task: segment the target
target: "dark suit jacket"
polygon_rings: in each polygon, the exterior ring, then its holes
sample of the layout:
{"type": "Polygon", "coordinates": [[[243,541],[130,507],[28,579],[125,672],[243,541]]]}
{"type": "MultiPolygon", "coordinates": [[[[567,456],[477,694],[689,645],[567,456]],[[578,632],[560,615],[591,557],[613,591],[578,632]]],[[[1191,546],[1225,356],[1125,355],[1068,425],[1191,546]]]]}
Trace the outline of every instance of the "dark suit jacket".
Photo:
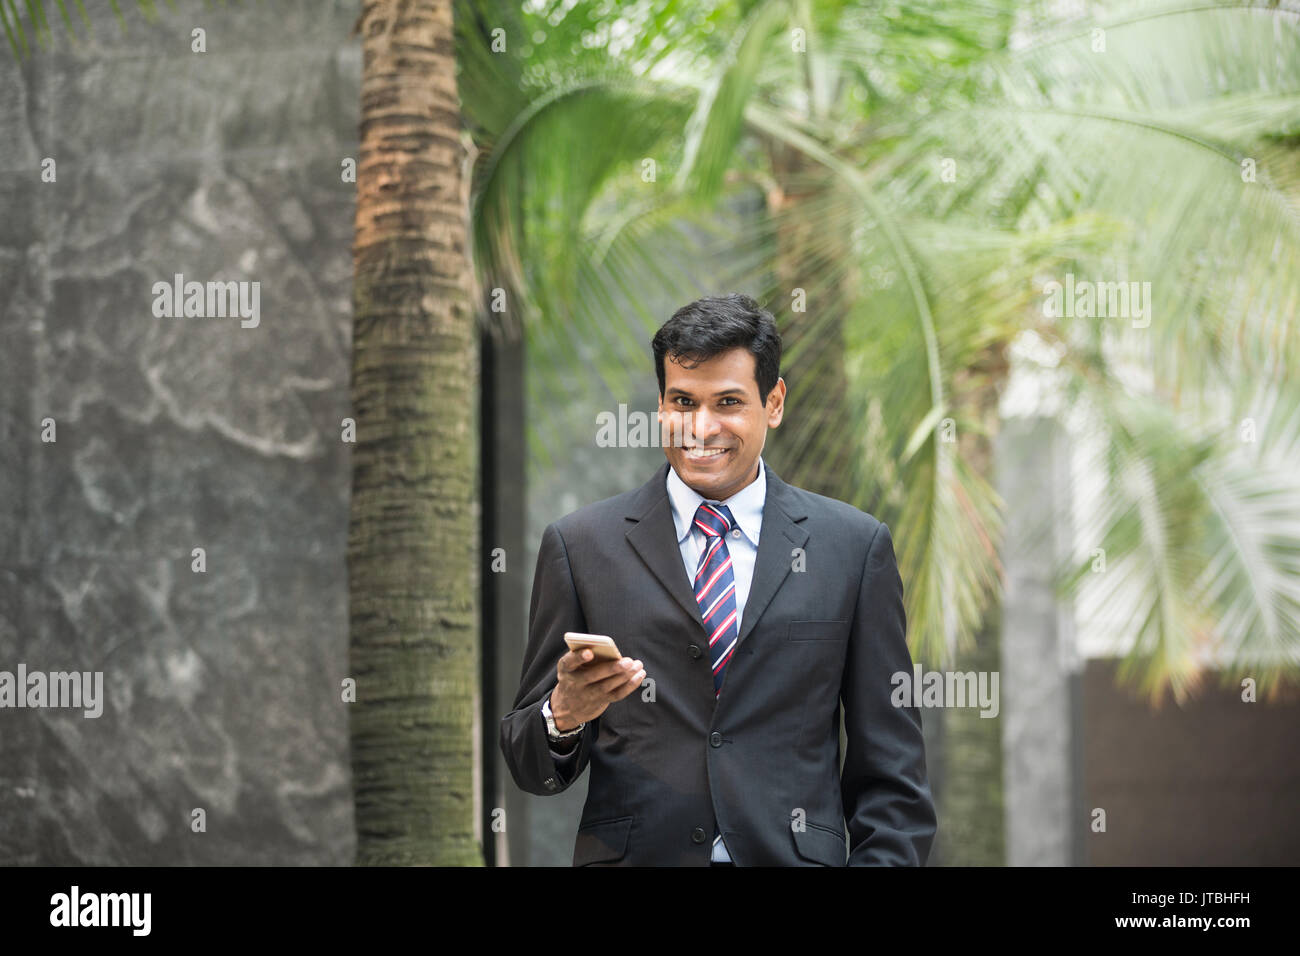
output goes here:
{"type": "Polygon", "coordinates": [[[891,705],[891,674],[913,670],[906,642],[902,588],[889,529],[873,517],[845,503],[787,485],[767,466],[767,490],[754,573],[735,650],[716,704],[705,629],[680,552],[665,484],[667,461],[643,487],[584,507],[547,526],[543,535],[532,592],[529,639],[514,709],[501,721],[501,748],[517,785],[542,796],[564,791],[590,764],[591,778],[574,850],[574,865],[709,865],[715,820],[733,861],[739,866],[881,864],[924,865],[937,829],[927,777],[919,711],[891,705]],[[648,682],[583,728],[577,758],[566,775],[551,755],[541,703],[554,687],[566,631],[608,634],[625,655],[643,660],[648,682]],[[843,701],[847,752],[840,770],[839,702],[843,701]]]}

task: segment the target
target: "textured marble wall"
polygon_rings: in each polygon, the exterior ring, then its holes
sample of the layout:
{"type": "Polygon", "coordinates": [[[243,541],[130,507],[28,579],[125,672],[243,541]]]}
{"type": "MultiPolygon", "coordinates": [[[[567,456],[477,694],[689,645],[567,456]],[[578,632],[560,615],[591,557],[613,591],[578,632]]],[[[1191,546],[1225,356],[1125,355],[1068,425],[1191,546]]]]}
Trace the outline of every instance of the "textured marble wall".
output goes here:
{"type": "Polygon", "coordinates": [[[106,701],[98,719],[67,710],[0,709],[0,864],[347,864],[354,849],[346,713],[338,695],[347,660],[345,555],[349,456],[338,429],[348,405],[353,186],[340,180],[340,162],[356,153],[360,61],[354,0],[289,0],[233,6],[182,0],[150,25],[127,3],[125,35],[108,12],[93,17],[95,33],[74,43],[61,34],[22,65],[0,54],[0,669],[103,671],[106,701]],[[237,318],[155,318],[152,285],[178,273],[187,279],[260,282],[260,324],[244,329],[237,318]],[[206,572],[192,571],[192,548],[206,550],[206,572]],[[205,30],[206,54],[191,51],[193,29],[205,30]],[[54,419],[57,441],[41,441],[41,421],[54,419]],[[206,833],[190,827],[195,808],[206,811],[206,833]],[[54,159],[56,182],[40,179],[45,158],[54,159]]]}

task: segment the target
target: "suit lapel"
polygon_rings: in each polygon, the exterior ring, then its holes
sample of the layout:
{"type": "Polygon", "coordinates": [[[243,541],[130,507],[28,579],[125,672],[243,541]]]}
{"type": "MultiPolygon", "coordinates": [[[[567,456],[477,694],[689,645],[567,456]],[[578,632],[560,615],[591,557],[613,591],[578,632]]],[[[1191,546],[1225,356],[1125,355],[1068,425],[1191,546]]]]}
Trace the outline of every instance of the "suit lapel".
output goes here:
{"type": "Polygon", "coordinates": [[[788,487],[765,463],[768,482],[758,548],[753,576],[743,615],[737,645],[742,644],[792,569],[792,548],[804,548],[809,536],[808,531],[799,524],[806,516],[795,504],[788,487]]]}
{"type": "MultiPolygon", "coordinates": [[[[656,473],[630,500],[625,517],[635,523],[625,537],[660,583],[704,632],[701,613],[682,561],[666,485],[669,464],[665,462],[656,473]]],[[[753,577],[742,620],[737,646],[745,639],[792,569],[792,549],[804,547],[810,534],[800,525],[807,513],[799,508],[789,488],[764,462],[767,486],[759,544],[753,577]]]]}
{"type": "Polygon", "coordinates": [[[703,630],[702,616],[686,574],[676,536],[670,501],[665,484],[669,465],[666,460],[652,479],[644,485],[632,499],[626,517],[637,522],[627,533],[626,538],[662,585],[703,630]]]}

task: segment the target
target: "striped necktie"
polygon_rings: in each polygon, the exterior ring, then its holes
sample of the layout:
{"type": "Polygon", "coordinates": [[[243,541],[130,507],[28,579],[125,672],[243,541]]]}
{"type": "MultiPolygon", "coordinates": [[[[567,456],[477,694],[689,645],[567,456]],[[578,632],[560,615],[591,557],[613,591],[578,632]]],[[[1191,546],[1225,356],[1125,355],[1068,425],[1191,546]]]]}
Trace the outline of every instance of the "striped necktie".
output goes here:
{"type": "Polygon", "coordinates": [[[703,502],[698,509],[693,523],[704,532],[706,538],[694,581],[694,594],[701,610],[702,620],[709,639],[710,655],[716,699],[720,693],[726,667],[735,649],[738,633],[737,606],[731,557],[727,549],[726,534],[737,526],[726,505],[703,502]]]}
{"type": "MultiPolygon", "coordinates": [[[[732,562],[726,543],[726,534],[735,527],[734,519],[725,505],[704,502],[698,507],[694,522],[706,535],[705,544],[694,581],[694,593],[701,610],[702,619],[709,641],[715,699],[719,696],[726,667],[734,651],[738,634],[737,607],[732,562]]],[[[715,824],[712,845],[716,846],[722,837],[715,824]]]]}

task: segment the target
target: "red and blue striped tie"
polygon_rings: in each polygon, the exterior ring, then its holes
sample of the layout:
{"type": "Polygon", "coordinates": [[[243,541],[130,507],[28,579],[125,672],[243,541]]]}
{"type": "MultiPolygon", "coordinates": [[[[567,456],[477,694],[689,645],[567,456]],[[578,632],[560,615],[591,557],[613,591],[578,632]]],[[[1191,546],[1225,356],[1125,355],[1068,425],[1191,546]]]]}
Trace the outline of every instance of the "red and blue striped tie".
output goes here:
{"type": "Polygon", "coordinates": [[[737,608],[732,561],[726,545],[726,534],[737,526],[726,505],[703,502],[698,509],[693,523],[707,535],[694,581],[694,593],[701,610],[704,627],[709,636],[710,655],[716,699],[720,692],[726,667],[735,649],[738,632],[737,608]]]}
{"type": "MultiPolygon", "coordinates": [[[[709,641],[715,699],[719,696],[726,667],[734,651],[738,635],[737,608],[732,562],[726,543],[726,534],[737,526],[727,506],[705,502],[698,507],[694,522],[706,535],[705,544],[694,581],[694,593],[701,610],[702,619],[709,641]]],[[[715,825],[712,843],[715,847],[722,837],[715,825]]]]}

